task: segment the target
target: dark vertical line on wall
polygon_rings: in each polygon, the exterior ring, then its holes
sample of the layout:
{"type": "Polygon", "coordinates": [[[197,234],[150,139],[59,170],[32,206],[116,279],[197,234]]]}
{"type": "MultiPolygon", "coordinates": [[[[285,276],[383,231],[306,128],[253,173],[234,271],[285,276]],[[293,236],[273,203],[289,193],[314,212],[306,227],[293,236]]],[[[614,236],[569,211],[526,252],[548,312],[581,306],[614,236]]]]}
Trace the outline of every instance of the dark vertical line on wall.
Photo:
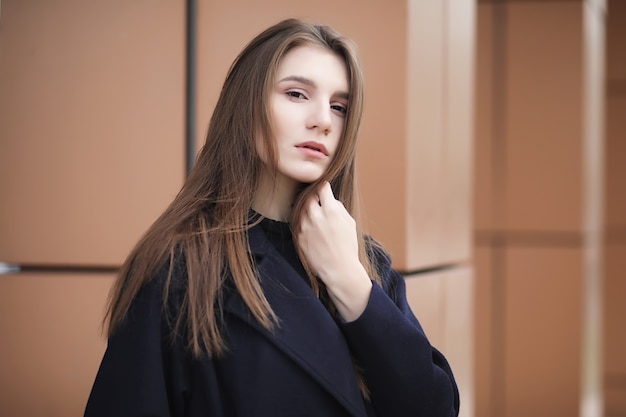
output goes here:
{"type": "MultiPolygon", "coordinates": [[[[493,15],[492,51],[493,55],[492,114],[492,161],[493,173],[492,177],[493,201],[492,199],[494,217],[498,230],[504,226],[506,218],[505,208],[506,204],[506,132],[507,128],[506,111],[506,103],[507,93],[506,89],[507,73],[506,57],[507,45],[507,19],[508,7],[506,1],[499,0],[494,4],[493,15]]],[[[506,318],[506,251],[506,239],[500,234],[496,234],[492,240],[493,255],[492,262],[493,291],[492,310],[492,330],[493,350],[491,404],[492,417],[501,417],[506,415],[506,340],[505,336],[506,318]]]]}
{"type": "Polygon", "coordinates": [[[196,45],[196,37],[197,5],[196,0],[187,0],[186,21],[186,75],[185,98],[186,102],[185,115],[185,163],[186,171],[188,174],[195,162],[196,146],[195,129],[196,117],[196,54],[197,50],[196,45]]]}
{"type": "MultiPolygon", "coordinates": [[[[441,1],[442,13],[442,39],[441,43],[442,47],[442,84],[441,121],[441,144],[438,164],[439,168],[437,181],[439,181],[438,194],[439,203],[445,201],[446,183],[446,160],[447,154],[446,150],[449,145],[449,131],[448,127],[449,117],[449,81],[450,75],[449,64],[450,49],[449,34],[449,10],[448,6],[449,0],[441,1]]],[[[443,235],[444,230],[443,226],[443,222],[439,221],[438,230],[439,235],[443,235]]],[[[442,259],[445,255],[441,244],[437,255],[442,259]]]]}
{"type": "Polygon", "coordinates": [[[491,366],[491,378],[490,413],[491,417],[503,417],[507,415],[506,404],[506,341],[505,337],[506,319],[506,244],[505,237],[501,234],[495,234],[491,240],[492,255],[491,262],[491,272],[493,289],[492,294],[493,298],[492,303],[492,344],[493,360],[491,366]]]}

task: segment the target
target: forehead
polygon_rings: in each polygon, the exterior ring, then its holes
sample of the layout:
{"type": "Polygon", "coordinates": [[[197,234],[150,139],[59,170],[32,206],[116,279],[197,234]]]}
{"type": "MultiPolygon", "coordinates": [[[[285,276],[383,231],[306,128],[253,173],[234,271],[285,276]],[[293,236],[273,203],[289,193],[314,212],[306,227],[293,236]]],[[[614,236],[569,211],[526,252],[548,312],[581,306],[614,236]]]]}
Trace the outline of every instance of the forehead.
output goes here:
{"type": "Polygon", "coordinates": [[[302,45],[292,49],[284,55],[277,69],[276,76],[277,82],[287,77],[294,76],[304,77],[312,81],[319,87],[329,88],[336,91],[348,92],[349,88],[348,75],[346,65],[343,59],[336,53],[326,48],[316,45],[302,45]]]}

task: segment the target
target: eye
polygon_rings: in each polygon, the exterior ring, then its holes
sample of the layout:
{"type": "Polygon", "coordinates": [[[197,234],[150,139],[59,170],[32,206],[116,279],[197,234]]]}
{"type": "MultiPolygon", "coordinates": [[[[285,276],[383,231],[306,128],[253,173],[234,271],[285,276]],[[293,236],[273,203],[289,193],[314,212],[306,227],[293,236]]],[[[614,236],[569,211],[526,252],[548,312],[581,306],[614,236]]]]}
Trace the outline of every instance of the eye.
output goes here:
{"type": "Polygon", "coordinates": [[[332,104],[331,107],[331,109],[340,113],[344,116],[347,112],[347,106],[340,104],[332,104]]]}
{"type": "Polygon", "coordinates": [[[288,96],[291,98],[300,99],[306,99],[306,96],[302,93],[298,91],[287,91],[286,94],[288,96]]]}

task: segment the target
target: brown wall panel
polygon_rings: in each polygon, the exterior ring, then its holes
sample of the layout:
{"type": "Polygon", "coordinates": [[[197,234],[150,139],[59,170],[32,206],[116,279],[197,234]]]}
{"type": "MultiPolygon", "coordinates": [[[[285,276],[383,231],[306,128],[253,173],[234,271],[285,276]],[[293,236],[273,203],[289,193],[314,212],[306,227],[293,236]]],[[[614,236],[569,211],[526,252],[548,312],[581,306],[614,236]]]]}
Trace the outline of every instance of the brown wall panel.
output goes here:
{"type": "Polygon", "coordinates": [[[623,276],[626,269],[626,241],[619,245],[606,245],[604,258],[605,274],[606,279],[604,285],[605,302],[604,315],[606,317],[605,328],[604,373],[604,382],[606,393],[606,408],[608,416],[626,414],[626,354],[626,332],[624,332],[624,320],[626,309],[626,281],[623,276]]]}
{"type": "Polygon", "coordinates": [[[138,238],[179,190],[184,174],[184,2],[163,2],[149,5],[139,1],[84,2],[75,0],[60,2],[11,0],[2,2],[2,18],[0,22],[0,192],[2,199],[0,218],[0,260],[6,262],[56,264],[120,264],[138,238]]]}
{"type": "Polygon", "coordinates": [[[506,417],[536,416],[541,417],[569,417],[578,415],[580,401],[582,317],[582,276],[583,253],[580,249],[510,248],[506,250],[505,272],[506,284],[504,318],[504,341],[506,366],[504,399],[506,403],[506,417]]]}
{"type": "Polygon", "coordinates": [[[480,3],[477,9],[477,35],[475,91],[475,116],[474,167],[473,171],[474,177],[473,189],[474,193],[474,229],[479,230],[488,230],[499,227],[499,217],[496,205],[497,181],[502,179],[502,174],[494,163],[494,153],[499,156],[493,146],[495,131],[495,107],[494,93],[502,93],[495,83],[495,76],[499,75],[495,67],[493,45],[498,35],[494,26],[494,18],[496,14],[496,6],[480,3]]]}
{"type": "Polygon", "coordinates": [[[507,7],[506,92],[506,156],[506,214],[507,228],[515,230],[577,231],[582,227],[582,208],[580,204],[583,195],[582,148],[582,75],[583,51],[581,43],[582,35],[582,4],[573,2],[535,3],[511,3],[507,7]]]}
{"type": "Polygon", "coordinates": [[[494,341],[498,334],[494,328],[494,322],[496,317],[501,315],[497,313],[496,297],[500,297],[494,280],[498,275],[494,273],[494,256],[498,256],[490,246],[476,246],[474,250],[475,286],[474,295],[474,342],[475,394],[475,404],[476,416],[491,416],[496,406],[500,409],[501,405],[493,405],[497,401],[502,401],[498,391],[501,387],[494,376],[496,370],[502,371],[502,358],[501,353],[494,341]]]}
{"type": "Polygon", "coordinates": [[[626,94],[613,96],[609,93],[606,102],[607,121],[606,165],[606,171],[605,175],[606,181],[605,187],[606,193],[605,222],[610,239],[616,232],[626,240],[626,166],[624,162],[626,157],[626,94]]]}
{"type": "Polygon", "coordinates": [[[605,321],[604,328],[604,396],[606,416],[626,415],[626,334],[623,329],[626,315],[626,281],[624,277],[626,266],[626,198],[625,194],[626,170],[624,163],[626,157],[626,71],[626,3],[619,0],[610,0],[608,5],[607,38],[606,129],[605,210],[605,226],[606,242],[604,256],[604,306],[603,313],[605,321]]]}
{"type": "Polygon", "coordinates": [[[0,415],[8,417],[26,417],[78,416],[82,414],[106,344],[99,327],[103,316],[105,301],[114,276],[108,274],[88,275],[75,275],[22,273],[24,274],[0,276],[0,370],[0,415]]]}
{"type": "Polygon", "coordinates": [[[607,41],[606,45],[607,49],[607,79],[612,80],[619,79],[626,80],[626,53],[624,53],[624,36],[626,33],[626,2],[619,0],[608,0],[607,31],[607,41]]]}
{"type": "Polygon", "coordinates": [[[476,382],[478,415],[485,417],[600,415],[599,388],[601,324],[597,312],[601,309],[599,245],[602,199],[603,106],[602,102],[604,13],[602,7],[585,2],[506,1],[480,4],[478,17],[477,92],[475,217],[476,221],[476,382]]]}

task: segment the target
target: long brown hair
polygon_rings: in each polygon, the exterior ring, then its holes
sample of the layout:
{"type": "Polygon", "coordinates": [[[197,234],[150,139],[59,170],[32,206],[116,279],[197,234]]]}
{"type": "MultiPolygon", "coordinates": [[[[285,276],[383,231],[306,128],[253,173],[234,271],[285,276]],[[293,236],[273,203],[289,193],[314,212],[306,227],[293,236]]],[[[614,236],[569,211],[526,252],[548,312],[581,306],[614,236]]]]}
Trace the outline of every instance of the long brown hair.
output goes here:
{"type": "MultiPolygon", "coordinates": [[[[272,26],[253,39],[242,51],[231,66],[211,119],[205,144],[199,153],[197,160],[177,196],[161,216],[155,221],[128,256],[111,291],[106,316],[107,332],[110,336],[124,319],[134,298],[142,287],[169,261],[170,267],[164,287],[164,305],[172,285],[180,285],[173,271],[175,259],[182,256],[185,260],[186,274],[184,294],[173,332],[188,335],[188,346],[195,357],[219,355],[227,350],[220,329],[221,300],[225,281],[229,276],[254,317],[265,327],[271,329],[279,322],[263,293],[256,275],[247,235],[250,209],[264,164],[259,157],[255,142],[257,135],[262,134],[270,171],[276,172],[277,158],[274,145],[268,104],[270,91],[274,88],[275,74],[283,56],[294,47],[309,44],[320,45],[334,52],[344,60],[348,71],[350,94],[343,135],[335,155],[324,175],[316,183],[303,186],[292,211],[292,224],[298,224],[304,200],[324,181],[330,181],[335,194],[359,224],[358,203],[355,190],[355,147],[363,106],[363,77],[353,44],[330,28],[289,19],[272,26]]],[[[357,225],[360,239],[360,258],[373,280],[380,280],[367,254],[361,230],[357,225]]],[[[310,275],[312,288],[323,296],[324,286],[310,275]]],[[[301,257],[307,271],[306,259],[301,257]]]]}

